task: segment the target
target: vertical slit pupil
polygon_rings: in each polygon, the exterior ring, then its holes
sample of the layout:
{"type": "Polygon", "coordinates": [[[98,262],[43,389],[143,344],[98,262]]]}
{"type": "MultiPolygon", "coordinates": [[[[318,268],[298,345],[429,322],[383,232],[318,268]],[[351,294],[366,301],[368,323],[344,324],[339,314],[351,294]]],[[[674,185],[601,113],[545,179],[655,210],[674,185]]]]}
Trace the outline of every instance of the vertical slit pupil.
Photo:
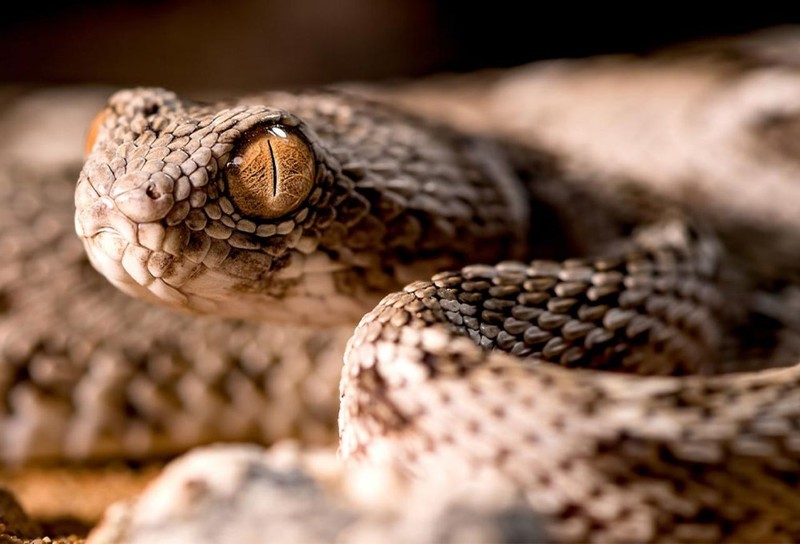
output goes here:
{"type": "Polygon", "coordinates": [[[271,143],[268,138],[267,142],[270,155],[271,162],[272,168],[273,192],[273,197],[277,196],[277,187],[278,183],[277,176],[277,167],[276,163],[273,149],[271,143]]]}

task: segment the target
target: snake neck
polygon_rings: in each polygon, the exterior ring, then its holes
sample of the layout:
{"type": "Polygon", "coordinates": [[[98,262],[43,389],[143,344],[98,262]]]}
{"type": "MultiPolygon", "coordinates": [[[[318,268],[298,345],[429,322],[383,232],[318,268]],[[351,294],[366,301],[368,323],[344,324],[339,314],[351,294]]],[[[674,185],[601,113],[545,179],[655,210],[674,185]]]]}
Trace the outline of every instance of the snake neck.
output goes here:
{"type": "MultiPolygon", "coordinates": [[[[531,223],[531,194],[503,144],[492,139],[465,135],[452,129],[350,92],[326,89],[297,93],[274,93],[260,98],[303,119],[330,156],[329,167],[342,185],[348,187],[359,200],[358,211],[364,219],[348,230],[347,238],[327,244],[327,249],[336,252],[333,246],[346,246],[345,252],[370,253],[378,258],[389,282],[380,289],[395,287],[426,276],[435,271],[477,261],[490,262],[527,256],[531,223]]],[[[539,165],[529,161],[523,167],[530,172],[552,170],[543,157],[539,165]]]]}
{"type": "Polygon", "coordinates": [[[458,268],[470,263],[551,258],[559,259],[596,254],[630,234],[640,223],[661,218],[663,210],[651,210],[653,199],[640,195],[619,196],[589,180],[569,174],[565,160],[552,152],[490,136],[467,134],[351,92],[327,90],[298,93],[271,93],[268,102],[298,115],[311,127],[322,146],[330,152],[336,176],[365,202],[360,210],[367,218],[359,233],[369,230],[375,243],[364,248],[377,254],[390,279],[379,288],[393,289],[442,270],[458,268]]]}

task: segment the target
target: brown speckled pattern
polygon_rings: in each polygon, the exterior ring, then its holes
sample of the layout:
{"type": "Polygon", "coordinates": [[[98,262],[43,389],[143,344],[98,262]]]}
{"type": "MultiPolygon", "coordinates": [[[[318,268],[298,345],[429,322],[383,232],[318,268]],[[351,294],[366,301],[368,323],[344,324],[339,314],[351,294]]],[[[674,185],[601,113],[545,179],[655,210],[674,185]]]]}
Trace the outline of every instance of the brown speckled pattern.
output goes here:
{"type": "Polygon", "coordinates": [[[796,480],[798,430],[793,420],[795,368],[729,376],[713,376],[732,369],[746,345],[732,331],[747,320],[749,286],[763,279],[727,272],[725,251],[712,236],[643,194],[613,196],[559,174],[556,161],[538,153],[478,137],[469,137],[341,92],[276,93],[210,106],[184,102],[165,90],[143,89],[115,94],[78,184],[76,224],[95,266],[124,291],[180,308],[239,317],[321,324],[352,319],[385,292],[417,277],[402,293],[391,294],[363,318],[347,348],[341,386],[340,436],[343,455],[362,460],[388,445],[411,472],[443,471],[466,477],[474,470],[487,470],[528,490],[530,502],[556,540],[588,540],[787,539],[799,535],[796,480]],[[304,202],[280,217],[260,219],[242,214],[227,196],[226,164],[239,139],[261,123],[296,132],[310,146],[316,161],[316,186],[304,202]],[[583,250],[596,257],[520,262],[510,260],[547,246],[555,258],[583,250]],[[473,262],[495,263],[499,265],[469,265],[456,272],[431,273],[473,262]]]}
{"type": "MultiPolygon", "coordinates": [[[[403,291],[388,296],[363,318],[345,352],[340,419],[341,450],[347,456],[363,460],[388,447],[411,473],[468,476],[476,471],[489,472],[522,488],[553,538],[565,540],[790,540],[798,538],[795,367],[727,375],[753,346],[735,332],[746,326],[753,287],[769,279],[730,271],[727,253],[703,227],[644,194],[611,194],[562,173],[556,158],[505,143],[462,134],[340,91],[278,92],[212,105],[192,103],[160,89],[122,91],[111,98],[78,184],[76,226],[94,266],[125,292],[183,310],[241,318],[308,325],[352,324],[383,295],[413,280],[403,291]],[[225,168],[241,138],[258,125],[286,128],[308,144],[315,161],[315,187],[303,202],[279,217],[248,217],[231,200],[225,168]]],[[[309,369],[331,368],[325,355],[341,350],[344,333],[280,333],[207,317],[194,321],[133,304],[124,311],[97,282],[97,292],[81,297],[93,302],[95,329],[117,325],[110,350],[82,344],[68,334],[61,347],[19,345],[16,373],[9,378],[9,431],[31,437],[6,458],[146,456],[221,438],[271,439],[315,426],[287,411],[287,428],[269,427],[284,416],[273,402],[294,399],[282,385],[291,373],[306,387],[309,369]],[[49,350],[79,364],[75,372],[58,382],[57,365],[37,362],[49,350]],[[172,350],[143,350],[161,335],[172,350]],[[289,344],[303,345],[297,368],[289,344]],[[197,334],[183,335],[187,327],[201,327],[197,334]],[[150,315],[168,316],[143,326],[150,315]]],[[[317,398],[303,390],[297,400],[317,398]]],[[[324,421],[329,405],[318,406],[324,421]]]]}

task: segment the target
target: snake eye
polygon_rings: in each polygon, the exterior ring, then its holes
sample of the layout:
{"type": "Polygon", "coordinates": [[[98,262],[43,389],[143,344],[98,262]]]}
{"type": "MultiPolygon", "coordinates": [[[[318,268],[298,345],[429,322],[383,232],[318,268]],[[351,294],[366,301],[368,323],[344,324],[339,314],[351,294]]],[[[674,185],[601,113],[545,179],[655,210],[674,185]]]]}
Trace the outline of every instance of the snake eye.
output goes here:
{"type": "Polygon", "coordinates": [[[102,110],[97,113],[91,122],[87,132],[85,143],[84,152],[85,156],[88,156],[91,152],[97,139],[98,134],[106,116],[106,110],[102,110]]]}
{"type": "Polygon", "coordinates": [[[313,188],[315,175],[314,158],[310,147],[302,138],[280,126],[260,126],[246,134],[244,142],[234,153],[226,168],[228,191],[236,206],[242,214],[267,219],[275,218],[291,212],[301,204],[313,188]]]}

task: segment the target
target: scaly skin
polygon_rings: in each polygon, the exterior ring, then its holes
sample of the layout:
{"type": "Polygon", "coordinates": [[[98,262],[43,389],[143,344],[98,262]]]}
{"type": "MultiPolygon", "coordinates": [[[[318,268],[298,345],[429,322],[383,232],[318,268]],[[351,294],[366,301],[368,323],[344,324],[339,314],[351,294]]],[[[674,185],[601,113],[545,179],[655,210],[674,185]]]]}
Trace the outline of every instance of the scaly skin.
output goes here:
{"type": "Polygon", "coordinates": [[[309,443],[328,444],[334,439],[342,351],[353,327],[320,330],[180,314],[126,297],[92,269],[79,239],[74,235],[74,179],[81,165],[50,170],[6,161],[0,171],[0,198],[14,203],[0,219],[0,360],[0,396],[3,400],[0,416],[0,459],[9,464],[62,460],[133,459],[177,454],[198,443],[229,439],[251,439],[270,443],[283,438],[295,437],[309,443]]]}
{"type": "MultiPolygon", "coordinates": [[[[799,538],[796,368],[720,376],[636,377],[612,371],[646,374],[707,374],[737,368],[736,358],[754,346],[735,338],[734,328],[745,322],[754,287],[769,279],[730,269],[724,248],[691,221],[664,213],[645,195],[611,195],[559,173],[556,162],[543,154],[484,138],[466,136],[351,95],[330,91],[267,94],[214,105],[195,104],[154,88],[116,93],[102,116],[76,191],[76,227],[95,267],[124,292],[179,309],[238,318],[315,325],[353,323],[384,294],[410,281],[475,262],[593,254],[592,259],[471,266],[408,285],[403,292],[388,296],[362,320],[345,353],[340,420],[342,453],[361,458],[388,444],[413,472],[490,470],[528,490],[533,509],[546,520],[553,537],[566,540],[783,540],[799,538]],[[235,200],[242,190],[233,172],[244,147],[274,128],[301,141],[313,160],[308,195],[288,208],[244,214],[235,200]],[[634,226],[640,227],[627,242],[619,239],[634,226]]],[[[272,168],[272,175],[299,175],[296,168],[272,168]]]]}

